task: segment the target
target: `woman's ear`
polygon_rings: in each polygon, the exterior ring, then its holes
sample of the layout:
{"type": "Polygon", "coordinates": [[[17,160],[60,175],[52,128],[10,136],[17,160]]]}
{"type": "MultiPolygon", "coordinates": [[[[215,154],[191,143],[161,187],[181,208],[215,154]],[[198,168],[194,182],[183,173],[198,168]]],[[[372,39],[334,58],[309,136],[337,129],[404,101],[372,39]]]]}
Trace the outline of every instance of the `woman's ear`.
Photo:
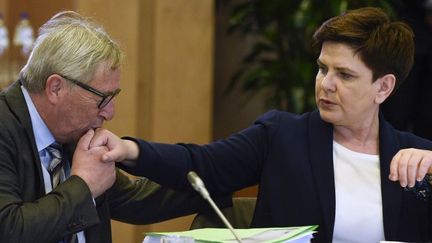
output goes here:
{"type": "Polygon", "coordinates": [[[392,74],[386,74],[375,81],[376,86],[377,84],[377,95],[376,93],[375,103],[380,104],[382,104],[390,95],[394,89],[395,87],[396,81],[396,77],[392,74]]]}
{"type": "Polygon", "coordinates": [[[66,87],[64,81],[61,76],[60,76],[56,74],[52,74],[47,78],[45,86],[45,93],[49,101],[54,104],[58,103],[61,98],[66,87]]]}

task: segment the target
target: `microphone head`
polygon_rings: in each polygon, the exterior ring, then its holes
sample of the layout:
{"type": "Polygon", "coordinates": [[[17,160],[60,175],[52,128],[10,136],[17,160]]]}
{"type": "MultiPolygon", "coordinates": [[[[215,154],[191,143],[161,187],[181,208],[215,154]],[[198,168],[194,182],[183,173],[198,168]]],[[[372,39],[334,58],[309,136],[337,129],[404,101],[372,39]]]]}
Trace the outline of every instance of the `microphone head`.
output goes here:
{"type": "Polygon", "coordinates": [[[198,179],[199,181],[199,178],[197,174],[195,173],[197,172],[191,171],[189,173],[188,171],[187,177],[188,181],[192,184],[195,184],[198,179]]]}
{"type": "Polygon", "coordinates": [[[203,182],[199,176],[193,171],[189,171],[191,172],[188,172],[187,177],[188,180],[195,190],[198,191],[206,200],[209,196],[209,194],[203,182]]]}
{"type": "Polygon", "coordinates": [[[198,175],[194,171],[190,171],[189,173],[188,171],[187,178],[188,180],[194,188],[195,190],[200,191],[201,188],[204,187],[204,184],[198,175]]]}

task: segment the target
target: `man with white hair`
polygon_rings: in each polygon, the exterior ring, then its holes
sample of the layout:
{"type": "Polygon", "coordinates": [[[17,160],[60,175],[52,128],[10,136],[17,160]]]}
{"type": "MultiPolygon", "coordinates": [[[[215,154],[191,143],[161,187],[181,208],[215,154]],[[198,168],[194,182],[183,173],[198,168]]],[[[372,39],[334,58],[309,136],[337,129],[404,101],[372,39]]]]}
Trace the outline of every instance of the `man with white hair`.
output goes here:
{"type": "Polygon", "coordinates": [[[120,66],[122,54],[118,46],[101,27],[74,12],[68,11],[57,14],[41,27],[33,49],[26,65],[21,71],[20,79],[0,94],[0,242],[80,242],[111,242],[110,218],[134,224],[145,224],[191,213],[206,203],[195,194],[177,193],[142,178],[133,182],[115,168],[114,163],[101,163],[101,156],[107,149],[103,147],[89,148],[95,129],[102,127],[104,121],[110,121],[114,115],[114,99],[120,92],[120,66]]]}

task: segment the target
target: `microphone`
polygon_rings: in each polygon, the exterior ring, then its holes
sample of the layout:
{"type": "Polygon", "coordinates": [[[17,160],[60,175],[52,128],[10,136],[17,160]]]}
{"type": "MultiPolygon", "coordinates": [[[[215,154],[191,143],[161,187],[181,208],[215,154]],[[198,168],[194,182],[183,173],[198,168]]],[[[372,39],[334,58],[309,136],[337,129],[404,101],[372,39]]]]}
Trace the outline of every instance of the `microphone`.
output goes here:
{"type": "Polygon", "coordinates": [[[234,236],[239,243],[242,243],[241,239],[235,232],[232,226],[225,217],[217,206],[212,199],[203,182],[199,176],[193,171],[189,171],[191,172],[188,172],[187,177],[188,180],[195,190],[199,192],[204,199],[207,200],[219,217],[228,228],[234,236]]]}

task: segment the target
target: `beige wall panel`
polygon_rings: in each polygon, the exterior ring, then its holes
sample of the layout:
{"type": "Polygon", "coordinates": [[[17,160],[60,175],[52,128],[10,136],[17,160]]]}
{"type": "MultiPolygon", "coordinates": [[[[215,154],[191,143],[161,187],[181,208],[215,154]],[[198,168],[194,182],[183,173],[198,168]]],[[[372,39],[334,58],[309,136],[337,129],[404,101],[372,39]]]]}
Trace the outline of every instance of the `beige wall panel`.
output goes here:
{"type": "Polygon", "coordinates": [[[3,16],[3,19],[7,19],[7,16],[6,16],[8,13],[7,8],[8,10],[8,1],[6,0],[0,0],[0,12],[3,16]]]}
{"type": "Polygon", "coordinates": [[[148,139],[153,138],[153,121],[152,117],[154,112],[154,107],[153,102],[155,94],[154,91],[154,72],[155,74],[154,68],[156,65],[154,58],[155,53],[154,46],[156,41],[154,32],[156,27],[155,22],[155,0],[142,0],[139,6],[139,22],[138,41],[140,48],[138,54],[138,81],[137,86],[139,95],[137,101],[138,108],[137,112],[138,122],[138,136],[148,139]]]}
{"type": "Polygon", "coordinates": [[[155,8],[155,51],[154,56],[156,65],[154,71],[154,114],[153,119],[154,137],[161,141],[172,142],[183,140],[201,143],[208,142],[210,138],[211,128],[212,101],[213,37],[213,1],[207,0],[189,0],[185,1],[157,0],[155,8]]]}

